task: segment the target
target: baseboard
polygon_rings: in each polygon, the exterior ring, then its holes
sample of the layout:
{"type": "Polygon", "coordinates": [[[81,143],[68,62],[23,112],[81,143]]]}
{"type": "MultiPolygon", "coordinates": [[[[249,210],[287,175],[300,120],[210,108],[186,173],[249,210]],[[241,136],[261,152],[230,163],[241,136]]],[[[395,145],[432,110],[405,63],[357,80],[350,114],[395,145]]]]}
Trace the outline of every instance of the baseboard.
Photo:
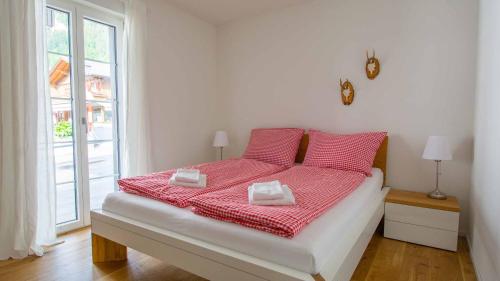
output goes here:
{"type": "Polygon", "coordinates": [[[479,281],[483,281],[483,278],[482,280],[481,275],[476,266],[476,264],[474,258],[474,254],[473,254],[471,245],[472,245],[470,237],[470,235],[465,235],[469,249],[469,252],[471,260],[474,270],[476,277],[477,280],[479,281]]]}

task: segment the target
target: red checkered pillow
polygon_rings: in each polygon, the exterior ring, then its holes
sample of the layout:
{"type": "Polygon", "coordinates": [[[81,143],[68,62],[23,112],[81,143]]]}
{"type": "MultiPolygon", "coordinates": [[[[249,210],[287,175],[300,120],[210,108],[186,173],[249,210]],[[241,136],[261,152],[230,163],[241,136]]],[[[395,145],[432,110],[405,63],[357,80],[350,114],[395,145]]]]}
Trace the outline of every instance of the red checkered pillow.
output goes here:
{"type": "Polygon", "coordinates": [[[332,168],[340,170],[362,172],[371,177],[371,170],[376,153],[387,134],[386,132],[373,132],[348,135],[341,135],[329,134],[321,131],[309,130],[310,140],[303,164],[307,166],[313,166],[327,168],[332,168]]]}
{"type": "Polygon", "coordinates": [[[254,129],[252,130],[250,139],[245,152],[242,157],[248,159],[253,159],[273,164],[289,167],[293,166],[294,162],[301,139],[304,133],[304,129],[292,128],[274,128],[270,129],[254,129]]]}

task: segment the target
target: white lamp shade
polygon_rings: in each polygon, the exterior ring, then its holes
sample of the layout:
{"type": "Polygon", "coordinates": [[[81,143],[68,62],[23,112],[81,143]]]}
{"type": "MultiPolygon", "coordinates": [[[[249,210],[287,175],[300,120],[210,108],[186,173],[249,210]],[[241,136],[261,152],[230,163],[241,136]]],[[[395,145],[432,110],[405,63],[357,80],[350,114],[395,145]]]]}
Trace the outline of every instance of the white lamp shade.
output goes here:
{"type": "Polygon", "coordinates": [[[224,131],[216,131],[215,136],[213,142],[213,147],[224,147],[228,145],[229,144],[228,139],[227,133],[224,131]]]}
{"type": "Polygon", "coordinates": [[[447,137],[443,136],[430,136],[427,141],[425,149],[422,156],[423,159],[434,160],[452,160],[452,155],[449,143],[447,137]]]}

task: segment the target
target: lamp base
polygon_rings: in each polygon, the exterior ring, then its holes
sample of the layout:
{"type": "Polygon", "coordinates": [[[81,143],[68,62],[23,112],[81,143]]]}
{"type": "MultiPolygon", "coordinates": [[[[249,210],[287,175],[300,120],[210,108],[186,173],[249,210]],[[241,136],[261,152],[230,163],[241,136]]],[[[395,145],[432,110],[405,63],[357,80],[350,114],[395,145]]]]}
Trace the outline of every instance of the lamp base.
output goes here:
{"type": "Polygon", "coordinates": [[[222,162],[223,158],[223,147],[220,147],[220,159],[222,162]]]}
{"type": "Polygon", "coordinates": [[[439,189],[435,189],[435,190],[427,194],[428,197],[433,199],[442,200],[446,200],[447,198],[446,194],[442,193],[439,189]]]}

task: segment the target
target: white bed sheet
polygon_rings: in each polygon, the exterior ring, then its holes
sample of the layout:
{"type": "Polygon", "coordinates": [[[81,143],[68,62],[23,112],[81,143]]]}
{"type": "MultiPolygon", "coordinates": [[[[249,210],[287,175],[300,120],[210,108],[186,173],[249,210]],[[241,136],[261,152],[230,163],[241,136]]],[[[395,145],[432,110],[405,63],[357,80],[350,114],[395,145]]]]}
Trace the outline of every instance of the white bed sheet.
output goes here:
{"type": "Polygon", "coordinates": [[[362,227],[355,223],[358,216],[365,212],[374,212],[384,195],[381,189],[383,182],[383,172],[375,167],[372,171],[373,176],[368,178],[352,193],[306,227],[296,236],[292,240],[253,229],[196,215],[190,211],[190,207],[183,209],[154,200],[122,192],[111,193],[106,198],[102,206],[103,210],[198,239],[288,267],[313,274],[319,273],[322,267],[332,255],[345,256],[349,250],[342,239],[354,235],[359,235],[362,227]]]}

